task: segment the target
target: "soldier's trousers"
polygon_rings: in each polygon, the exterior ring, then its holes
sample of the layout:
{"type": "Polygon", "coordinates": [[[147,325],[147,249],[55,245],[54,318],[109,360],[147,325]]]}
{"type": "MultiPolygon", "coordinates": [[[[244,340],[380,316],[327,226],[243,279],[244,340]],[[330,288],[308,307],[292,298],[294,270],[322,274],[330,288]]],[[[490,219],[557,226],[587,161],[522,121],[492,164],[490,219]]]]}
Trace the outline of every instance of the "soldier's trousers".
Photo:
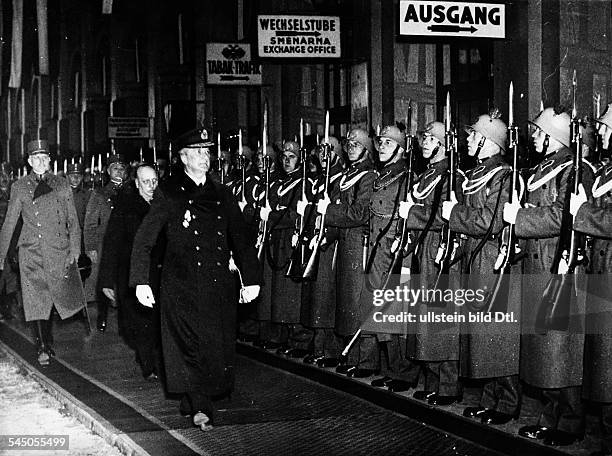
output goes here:
{"type": "Polygon", "coordinates": [[[430,392],[435,392],[440,396],[457,396],[461,395],[462,391],[461,385],[458,378],[458,361],[424,362],[424,390],[430,392]]]}
{"type": "Polygon", "coordinates": [[[323,356],[327,358],[337,358],[341,353],[344,347],[341,338],[337,336],[333,328],[313,328],[313,338],[312,336],[313,353],[317,356],[323,356]]]}
{"type": "Polygon", "coordinates": [[[421,365],[407,358],[406,353],[406,339],[404,335],[391,334],[385,336],[386,341],[381,342],[381,352],[386,355],[385,362],[381,362],[381,375],[416,384],[418,380],[421,369],[421,365]]]}
{"type": "Polygon", "coordinates": [[[548,401],[544,407],[538,421],[538,425],[568,433],[580,435],[584,434],[585,424],[585,414],[584,405],[581,399],[581,386],[556,389],[543,390],[543,394],[548,401]]]}
{"type": "Polygon", "coordinates": [[[494,410],[498,412],[510,415],[518,414],[520,407],[521,389],[518,375],[497,377],[487,382],[484,386],[480,401],[480,406],[485,408],[494,410]]]}

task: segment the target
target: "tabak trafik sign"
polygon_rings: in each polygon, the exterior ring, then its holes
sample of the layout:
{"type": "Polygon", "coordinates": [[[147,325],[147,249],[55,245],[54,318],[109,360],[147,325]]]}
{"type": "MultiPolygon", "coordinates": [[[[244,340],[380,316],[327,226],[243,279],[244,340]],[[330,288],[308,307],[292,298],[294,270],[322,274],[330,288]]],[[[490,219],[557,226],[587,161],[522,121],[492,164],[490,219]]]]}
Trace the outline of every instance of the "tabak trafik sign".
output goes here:
{"type": "Polygon", "coordinates": [[[400,35],[441,36],[487,38],[505,38],[505,5],[493,3],[476,3],[440,1],[423,1],[401,0],[399,14],[400,28],[400,35]]]}
{"type": "Polygon", "coordinates": [[[337,58],[341,56],[340,35],[340,19],[336,16],[306,16],[284,15],[259,15],[257,19],[258,35],[258,47],[259,57],[266,58],[337,58]]]}
{"type": "Polygon", "coordinates": [[[262,81],[261,64],[252,62],[251,57],[250,45],[242,43],[207,43],[206,48],[206,67],[207,83],[215,85],[261,85],[262,81]]]}

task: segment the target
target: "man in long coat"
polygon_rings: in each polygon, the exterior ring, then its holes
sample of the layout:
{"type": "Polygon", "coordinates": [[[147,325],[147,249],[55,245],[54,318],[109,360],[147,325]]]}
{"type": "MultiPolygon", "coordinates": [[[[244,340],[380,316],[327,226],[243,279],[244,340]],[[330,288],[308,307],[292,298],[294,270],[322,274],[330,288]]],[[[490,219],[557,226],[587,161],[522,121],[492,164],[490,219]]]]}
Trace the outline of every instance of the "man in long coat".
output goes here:
{"type": "MultiPolygon", "coordinates": [[[[573,155],[570,145],[570,115],[548,107],[531,122],[535,128],[532,138],[537,152],[544,154],[544,160],[537,166],[527,182],[527,198],[525,206],[505,204],[504,219],[509,222],[515,221],[515,231],[517,238],[527,239],[524,268],[525,278],[522,314],[523,326],[521,343],[520,370],[521,380],[541,390],[547,401],[536,424],[522,427],[518,434],[531,439],[543,439],[545,443],[552,445],[568,445],[583,438],[585,425],[584,406],[581,399],[584,339],[583,329],[584,300],[573,298],[569,316],[574,325],[566,329],[551,329],[542,334],[533,327],[533,315],[540,310],[538,300],[544,293],[558,249],[566,205],[570,196],[573,155]]],[[[582,176],[584,187],[590,196],[594,175],[590,165],[583,161],[582,176]]]]}
{"type": "Polygon", "coordinates": [[[68,318],[82,309],[85,303],[84,293],[77,267],[77,261],[80,251],[80,239],[81,233],[70,187],[65,179],[48,173],[50,160],[47,140],[38,140],[27,143],[28,162],[33,171],[13,184],[7,213],[0,235],[0,267],[3,267],[13,232],[20,216],[24,220],[19,242],[19,264],[24,305],[25,321],[35,321],[39,354],[38,360],[41,365],[49,365],[49,359],[54,353],[51,347],[51,311],[54,305],[62,319],[68,318]]]}
{"type": "Polygon", "coordinates": [[[177,173],[162,192],[156,191],[149,211],[135,236],[130,269],[130,286],[135,286],[137,299],[145,306],[152,307],[154,301],[149,275],[152,250],[161,231],[165,228],[167,239],[160,290],[160,302],[162,342],[168,392],[182,394],[181,411],[193,415],[193,424],[205,430],[213,423],[213,397],[230,394],[234,385],[234,363],[236,332],[236,318],[239,282],[244,284],[240,294],[241,301],[248,302],[255,298],[259,292],[260,270],[254,248],[245,234],[246,225],[238,204],[228,188],[213,181],[208,174],[210,167],[210,142],[205,131],[192,131],[187,133],[176,141],[174,149],[179,151],[186,172],[177,173]],[[235,263],[241,272],[239,276],[230,272],[230,264],[235,263]]]}

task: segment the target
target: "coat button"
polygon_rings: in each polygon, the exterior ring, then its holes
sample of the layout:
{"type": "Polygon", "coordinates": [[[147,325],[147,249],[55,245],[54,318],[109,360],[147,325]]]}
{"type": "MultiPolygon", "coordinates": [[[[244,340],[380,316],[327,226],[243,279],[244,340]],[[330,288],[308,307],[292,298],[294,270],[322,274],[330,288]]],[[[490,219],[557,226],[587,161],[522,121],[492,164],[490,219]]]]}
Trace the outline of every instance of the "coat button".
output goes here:
{"type": "Polygon", "coordinates": [[[195,247],[196,251],[199,251],[201,249],[199,248],[201,247],[197,246],[195,247]]]}
{"type": "Polygon", "coordinates": [[[222,236],[222,233],[219,231],[217,232],[218,236],[222,236]]]}
{"type": "Polygon", "coordinates": [[[196,230],[194,230],[194,234],[197,235],[200,233],[196,230]]]}
{"type": "Polygon", "coordinates": [[[199,262],[196,264],[200,267],[201,266],[201,262],[199,262]]]}
{"type": "Polygon", "coordinates": [[[221,265],[221,263],[220,262],[216,262],[216,265],[220,267],[221,265]]]}
{"type": "Polygon", "coordinates": [[[222,203],[219,201],[217,201],[216,204],[219,205],[222,203]]]}
{"type": "Polygon", "coordinates": [[[42,238],[42,235],[40,234],[37,236],[40,238],[42,238]]]}
{"type": "Polygon", "coordinates": [[[221,246],[217,246],[217,250],[221,251],[222,249],[222,247],[221,246]]]}
{"type": "Polygon", "coordinates": [[[219,214],[217,217],[218,221],[219,220],[222,218],[219,214]]]}

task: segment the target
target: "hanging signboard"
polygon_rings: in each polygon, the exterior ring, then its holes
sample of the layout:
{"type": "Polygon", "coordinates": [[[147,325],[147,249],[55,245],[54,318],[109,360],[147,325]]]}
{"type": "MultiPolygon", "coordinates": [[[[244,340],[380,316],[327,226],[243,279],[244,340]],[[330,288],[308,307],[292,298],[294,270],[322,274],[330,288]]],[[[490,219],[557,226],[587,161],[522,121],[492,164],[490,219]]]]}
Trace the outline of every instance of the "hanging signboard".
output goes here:
{"type": "Polygon", "coordinates": [[[250,45],[241,43],[207,43],[206,64],[207,83],[217,85],[261,85],[262,81],[261,64],[252,62],[250,45]]]}
{"type": "Polygon", "coordinates": [[[108,117],[108,138],[131,139],[145,139],[151,137],[151,131],[153,131],[153,118],[143,117],[108,117]]]}
{"type": "Polygon", "coordinates": [[[448,1],[424,1],[400,0],[399,18],[400,22],[400,35],[416,35],[432,37],[441,36],[487,38],[505,38],[505,4],[456,2],[448,1]]]}
{"type": "Polygon", "coordinates": [[[258,35],[258,47],[259,57],[286,58],[337,58],[341,56],[340,35],[340,19],[336,16],[305,16],[283,15],[259,15],[257,19],[258,35]]]}

